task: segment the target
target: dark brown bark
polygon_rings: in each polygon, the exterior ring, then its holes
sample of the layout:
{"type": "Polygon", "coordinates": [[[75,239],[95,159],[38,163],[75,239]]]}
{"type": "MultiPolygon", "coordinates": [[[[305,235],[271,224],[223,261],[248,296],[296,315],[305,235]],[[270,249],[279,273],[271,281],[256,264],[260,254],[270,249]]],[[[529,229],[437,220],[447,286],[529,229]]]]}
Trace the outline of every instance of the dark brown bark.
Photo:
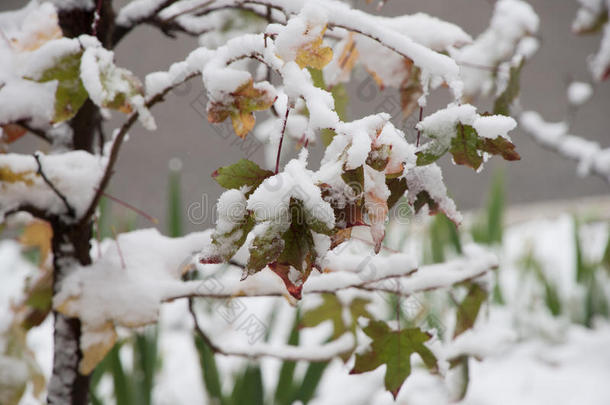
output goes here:
{"type": "MultiPolygon", "coordinates": [[[[54,352],[52,377],[49,383],[47,400],[49,404],[62,404],[83,405],[88,404],[89,376],[83,375],[78,372],[78,367],[82,357],[82,353],[80,349],[81,323],[79,319],[67,317],[54,311],[54,352]]],[[[91,264],[90,250],[91,226],[65,225],[58,217],[51,221],[53,229],[52,245],[54,270],[53,293],[56,293],[62,280],[67,276],[74,266],[91,264]]]]}
{"type": "MultiPolygon", "coordinates": [[[[71,318],[54,311],[54,352],[52,377],[49,383],[47,400],[48,404],[67,405],[86,405],[89,401],[89,376],[81,374],[78,370],[82,355],[80,347],[81,323],[78,318],[71,318]]],[[[53,231],[52,247],[54,268],[53,277],[53,292],[56,293],[62,282],[76,266],[91,265],[90,242],[92,234],[92,223],[90,219],[83,221],[67,216],[50,218],[53,231]]],[[[112,48],[112,33],[114,25],[114,14],[111,0],[102,0],[99,20],[95,28],[93,26],[95,10],[72,9],[59,11],[59,22],[65,37],[77,37],[83,34],[93,34],[94,29],[97,37],[106,48],[112,48]]],[[[73,132],[72,147],[77,150],[93,151],[96,135],[100,136],[102,118],[99,109],[91,100],[87,100],[70,123],[73,132]]]]}

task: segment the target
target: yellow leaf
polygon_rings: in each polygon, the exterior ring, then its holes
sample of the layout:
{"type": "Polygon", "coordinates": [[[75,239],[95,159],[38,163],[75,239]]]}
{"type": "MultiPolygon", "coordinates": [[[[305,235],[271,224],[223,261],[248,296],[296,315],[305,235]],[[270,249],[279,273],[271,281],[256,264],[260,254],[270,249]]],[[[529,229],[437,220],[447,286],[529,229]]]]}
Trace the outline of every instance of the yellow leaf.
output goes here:
{"type": "Polygon", "coordinates": [[[347,77],[354,67],[359,55],[354,38],[353,33],[350,33],[346,42],[338,59],[338,64],[340,68],[342,77],[347,77]]]}
{"type": "Polygon", "coordinates": [[[60,39],[63,35],[61,29],[58,24],[57,15],[52,16],[53,21],[52,24],[44,24],[42,28],[38,28],[34,31],[30,32],[21,39],[11,38],[11,45],[15,50],[20,52],[33,51],[39,48],[46,43],[54,39],[60,39]]]}
{"type": "Polygon", "coordinates": [[[51,244],[53,233],[52,228],[48,222],[40,220],[35,220],[25,227],[24,231],[19,238],[19,242],[26,247],[38,248],[40,252],[39,267],[42,267],[46,262],[51,250],[51,244]]]}
{"type": "Polygon", "coordinates": [[[232,122],[235,133],[241,138],[245,138],[248,132],[252,130],[255,124],[255,120],[254,111],[263,110],[269,108],[275,100],[266,90],[253,87],[255,82],[251,79],[231,93],[232,100],[230,104],[225,104],[213,101],[208,109],[208,121],[215,123],[219,123],[231,117],[232,122]]]}
{"type": "Polygon", "coordinates": [[[333,54],[331,47],[322,47],[324,33],[326,28],[325,27],[317,38],[303,45],[298,49],[295,61],[301,68],[310,67],[321,70],[332,60],[333,54]]]}
{"type": "Polygon", "coordinates": [[[117,340],[117,334],[112,322],[107,322],[99,328],[95,330],[89,330],[85,329],[83,333],[84,340],[89,342],[81,348],[83,355],[83,357],[79,365],[79,372],[84,375],[89,375],[112,348],[117,340]]]}
{"type": "Polygon", "coordinates": [[[29,186],[33,185],[34,183],[31,177],[35,175],[35,171],[16,172],[12,171],[9,167],[0,167],[0,183],[11,183],[22,182],[29,186]]]}
{"type": "Polygon", "coordinates": [[[235,114],[231,114],[232,124],[235,132],[240,138],[244,138],[250,130],[252,130],[255,124],[255,118],[253,113],[243,112],[239,112],[235,114]]]}

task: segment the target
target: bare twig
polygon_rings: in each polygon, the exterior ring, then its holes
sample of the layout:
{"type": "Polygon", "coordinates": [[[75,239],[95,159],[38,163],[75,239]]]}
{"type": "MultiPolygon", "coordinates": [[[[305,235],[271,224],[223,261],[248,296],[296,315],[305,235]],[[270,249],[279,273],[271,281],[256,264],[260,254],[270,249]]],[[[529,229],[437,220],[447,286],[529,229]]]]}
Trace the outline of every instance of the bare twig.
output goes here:
{"type": "Polygon", "coordinates": [[[52,143],[52,140],[50,139],[45,131],[41,129],[33,127],[29,124],[29,119],[23,119],[16,122],[16,124],[17,124],[24,128],[29,132],[38,137],[46,142],[51,143],[52,143]]]}
{"type": "MultiPolygon", "coordinates": [[[[158,226],[159,222],[158,219],[148,214],[142,210],[122,200],[107,193],[102,190],[102,195],[107,198],[133,211],[139,215],[143,217],[153,224],[158,226]]],[[[100,190],[96,187],[93,188],[96,192],[100,190]]]]}
{"type": "Polygon", "coordinates": [[[36,153],[33,155],[37,163],[38,167],[37,173],[41,176],[44,181],[53,191],[63,202],[67,210],[69,216],[73,218],[75,217],[75,211],[73,207],[69,203],[67,199],[46,176],[42,168],[38,153],[36,153]]]}
{"type": "Polygon", "coordinates": [[[284,137],[287,124],[287,120],[289,115],[290,110],[290,106],[288,105],[287,104],[286,112],[284,117],[281,135],[278,147],[277,153],[275,170],[275,174],[279,173],[279,168],[281,151],[284,137]]]}
{"type": "MultiPolygon", "coordinates": [[[[94,213],[97,206],[113,174],[114,164],[115,166],[124,138],[139,116],[139,114],[136,110],[120,128],[113,142],[105,172],[98,186],[94,196],[84,215],[80,218],[80,223],[83,224],[88,221],[94,213]]],[[[179,82],[167,88],[147,101],[144,105],[148,108],[153,106],[164,98],[166,94],[174,88],[199,75],[198,71],[187,76],[179,82]]]]}

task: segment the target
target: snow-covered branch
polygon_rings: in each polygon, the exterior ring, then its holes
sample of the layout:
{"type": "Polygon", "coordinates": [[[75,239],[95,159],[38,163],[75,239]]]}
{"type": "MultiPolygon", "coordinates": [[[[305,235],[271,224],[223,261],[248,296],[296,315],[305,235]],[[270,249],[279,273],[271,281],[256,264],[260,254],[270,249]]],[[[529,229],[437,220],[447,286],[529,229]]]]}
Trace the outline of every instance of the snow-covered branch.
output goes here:
{"type": "Polygon", "coordinates": [[[520,119],[521,127],[538,143],[542,146],[578,163],[578,171],[579,175],[584,176],[591,174],[595,174],[610,184],[610,148],[603,148],[596,142],[590,141],[578,136],[572,135],[568,133],[568,125],[564,122],[551,123],[544,120],[537,112],[529,111],[522,113],[520,119]]]}

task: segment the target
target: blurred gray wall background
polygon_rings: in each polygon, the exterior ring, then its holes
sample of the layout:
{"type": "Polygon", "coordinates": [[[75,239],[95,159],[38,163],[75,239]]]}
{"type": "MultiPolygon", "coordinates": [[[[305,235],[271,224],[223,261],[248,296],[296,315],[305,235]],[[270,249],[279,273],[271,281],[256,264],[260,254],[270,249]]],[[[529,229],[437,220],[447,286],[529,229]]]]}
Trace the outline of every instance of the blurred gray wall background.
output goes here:
{"type": "MultiPolygon", "coordinates": [[[[165,102],[154,107],[153,112],[158,125],[157,132],[149,132],[138,126],[131,131],[129,141],[124,145],[110,189],[110,193],[162,220],[165,216],[168,163],[171,158],[179,158],[183,164],[182,174],[183,204],[191,207],[191,220],[186,230],[196,230],[213,225],[214,202],[222,190],[209,175],[219,167],[230,164],[243,157],[263,163],[263,150],[250,135],[244,144],[234,135],[211,128],[205,117],[204,90],[200,80],[195,80],[169,94],[165,102]]],[[[507,199],[512,204],[554,199],[567,199],[608,193],[608,185],[596,177],[578,178],[574,164],[555,154],[542,149],[517,129],[512,137],[522,157],[522,161],[509,164],[493,159],[479,175],[468,168],[453,166],[447,158],[442,163],[447,186],[460,209],[477,209],[485,200],[487,188],[494,170],[502,166],[507,177],[507,199]]],[[[586,57],[598,50],[599,36],[580,37],[571,34],[570,27],[577,8],[576,0],[529,0],[540,17],[542,45],[535,57],[526,67],[522,75],[521,101],[523,108],[539,111],[546,120],[561,120],[566,112],[565,86],[569,78],[588,81],[590,77],[586,68],[586,57]]],[[[116,50],[117,65],[128,68],[142,78],[149,72],[167,69],[172,62],[183,60],[197,45],[196,39],[182,36],[173,41],[151,27],[141,26],[125,39],[116,50]]],[[[493,8],[492,0],[390,0],[380,13],[392,16],[423,11],[459,25],[474,37],[487,27],[493,8]]],[[[599,142],[603,146],[610,146],[610,82],[597,85],[595,96],[577,114],[573,127],[574,133],[599,142]]],[[[350,119],[358,118],[381,110],[385,102],[398,99],[396,94],[388,91],[371,95],[369,86],[366,92],[355,83],[350,86],[350,119]]],[[[450,101],[447,92],[441,89],[432,99],[425,113],[430,113],[450,101]]],[[[3,0],[0,4],[0,12],[22,6],[25,1],[3,0]]],[[[15,146],[20,150],[31,150],[31,146],[43,148],[42,144],[29,140],[15,146]]],[[[318,145],[312,153],[311,165],[315,166],[322,149],[318,145]]],[[[374,12],[375,7],[359,0],[361,8],[374,12]]],[[[113,120],[107,128],[119,125],[121,120],[113,120]]],[[[482,109],[491,105],[488,101],[481,100],[482,109]]],[[[414,136],[411,127],[406,127],[409,136],[414,136]]]]}

